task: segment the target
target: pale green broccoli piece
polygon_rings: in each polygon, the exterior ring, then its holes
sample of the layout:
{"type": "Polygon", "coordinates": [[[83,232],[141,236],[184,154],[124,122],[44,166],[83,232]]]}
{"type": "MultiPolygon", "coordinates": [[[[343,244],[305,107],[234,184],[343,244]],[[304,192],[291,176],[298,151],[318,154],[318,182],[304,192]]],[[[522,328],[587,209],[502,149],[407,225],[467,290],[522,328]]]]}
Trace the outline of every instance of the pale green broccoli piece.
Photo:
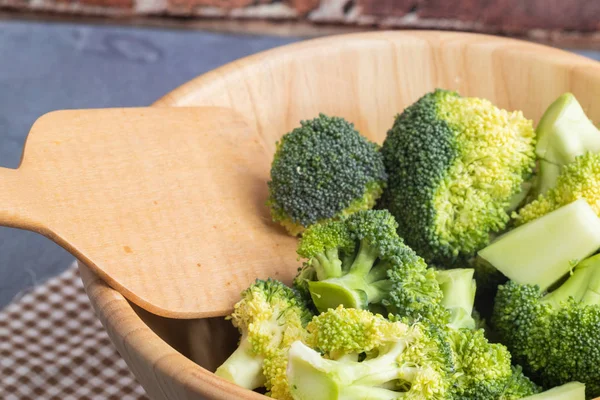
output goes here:
{"type": "Polygon", "coordinates": [[[571,382],[560,386],[555,387],[544,392],[523,398],[522,400],[585,400],[585,385],[581,383],[577,382],[571,382]]]}
{"type": "Polygon", "coordinates": [[[572,268],[574,263],[591,255],[600,248],[600,219],[589,204],[583,198],[557,209],[533,221],[518,227],[501,236],[485,248],[479,251],[478,255],[500,271],[507,277],[520,284],[538,284],[543,291],[557,282],[572,268]]]}

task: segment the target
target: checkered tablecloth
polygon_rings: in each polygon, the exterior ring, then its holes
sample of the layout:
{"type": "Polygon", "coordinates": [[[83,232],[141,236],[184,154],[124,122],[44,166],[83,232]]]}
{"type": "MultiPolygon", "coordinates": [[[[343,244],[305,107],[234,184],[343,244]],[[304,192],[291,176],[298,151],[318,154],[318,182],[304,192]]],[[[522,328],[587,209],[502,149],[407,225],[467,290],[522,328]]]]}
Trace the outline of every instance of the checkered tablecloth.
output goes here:
{"type": "Polygon", "coordinates": [[[72,400],[101,399],[130,400],[147,399],[143,391],[110,341],[87,298],[76,265],[72,265],[67,271],[25,294],[0,311],[0,400],[72,400]]]}

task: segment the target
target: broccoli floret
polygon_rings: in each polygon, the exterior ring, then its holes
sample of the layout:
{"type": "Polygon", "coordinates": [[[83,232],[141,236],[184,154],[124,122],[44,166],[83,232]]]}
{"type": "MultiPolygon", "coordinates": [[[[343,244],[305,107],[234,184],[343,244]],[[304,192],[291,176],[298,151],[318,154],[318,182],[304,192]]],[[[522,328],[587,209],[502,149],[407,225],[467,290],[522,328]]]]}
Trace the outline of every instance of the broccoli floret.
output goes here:
{"type": "Polygon", "coordinates": [[[511,366],[511,356],[505,345],[489,342],[482,329],[473,330],[465,329],[454,330],[448,329],[449,340],[455,354],[455,372],[452,377],[452,391],[456,400],[486,400],[491,399],[512,400],[540,392],[539,387],[530,381],[522,372],[520,367],[511,366]]]}
{"type": "Polygon", "coordinates": [[[470,256],[488,243],[490,234],[504,229],[509,219],[509,214],[522,190],[523,184],[531,175],[535,162],[535,136],[532,121],[525,119],[520,111],[510,112],[497,108],[487,100],[461,97],[453,91],[437,90],[425,95],[396,118],[382,146],[382,152],[386,169],[389,175],[388,186],[383,195],[382,202],[399,221],[399,233],[414,250],[427,261],[436,260],[446,261],[455,259],[459,256],[470,256]]]}
{"type": "Polygon", "coordinates": [[[580,156],[577,156],[573,162],[562,167],[556,181],[546,193],[541,195],[536,199],[523,207],[518,212],[513,215],[517,224],[523,224],[532,221],[576,200],[580,199],[584,199],[590,204],[597,215],[600,215],[600,153],[596,154],[588,152],[580,156]]]}
{"type": "Polygon", "coordinates": [[[514,357],[534,379],[538,380],[546,389],[573,381],[585,383],[588,398],[600,396],[600,255],[596,255],[579,263],[568,278],[558,288],[547,293],[540,290],[539,286],[531,284],[520,285],[512,281],[499,287],[492,319],[493,326],[514,357]]]}
{"type": "Polygon", "coordinates": [[[368,353],[405,334],[408,326],[403,323],[393,323],[378,314],[374,314],[367,310],[348,308],[341,305],[335,309],[331,309],[314,317],[307,326],[308,336],[305,341],[307,345],[323,354],[326,358],[338,360],[347,357],[356,361],[362,353],[368,353]]]}
{"type": "Polygon", "coordinates": [[[341,221],[331,221],[310,226],[303,235],[298,248],[298,254],[308,260],[295,279],[295,286],[305,293],[309,293],[317,309],[321,312],[342,305],[352,308],[382,310],[404,317],[435,320],[438,316],[442,294],[435,277],[435,271],[428,269],[424,261],[405,245],[397,234],[397,222],[387,210],[367,210],[358,212],[341,221]]]}
{"type": "Polygon", "coordinates": [[[349,309],[340,306],[313,318],[307,327],[309,334],[303,345],[290,352],[288,379],[295,399],[325,400],[365,398],[374,399],[410,398],[421,399],[486,400],[491,399],[512,400],[538,392],[539,388],[528,380],[518,368],[512,367],[510,355],[504,345],[488,343],[482,330],[456,329],[425,323],[408,324],[371,313],[367,310],[349,309]],[[373,397],[363,397],[368,393],[373,397]]]}
{"type": "Polygon", "coordinates": [[[524,374],[521,366],[517,365],[511,366],[512,372],[512,376],[507,381],[502,393],[497,398],[497,400],[518,400],[541,392],[541,388],[527,377],[524,374]]]}
{"type": "Polygon", "coordinates": [[[315,223],[348,215],[359,210],[372,209],[383,190],[387,177],[378,145],[361,136],[352,124],[341,118],[321,114],[316,118],[301,122],[301,126],[284,135],[278,143],[271,168],[271,179],[268,183],[269,191],[269,198],[267,203],[270,208],[273,220],[280,223],[294,236],[303,232],[305,228],[315,223]]]}
{"type": "Polygon", "coordinates": [[[450,399],[449,387],[450,383],[449,375],[452,371],[452,354],[440,330],[430,329],[421,324],[407,325],[401,322],[393,322],[364,310],[346,310],[341,307],[314,318],[309,326],[312,331],[312,342],[324,355],[299,341],[293,344],[290,350],[287,374],[293,396],[295,400],[378,399],[412,398],[417,399],[450,399]],[[363,361],[339,355],[368,353],[363,361]]]}
{"type": "Polygon", "coordinates": [[[305,327],[312,317],[304,301],[299,294],[279,281],[270,279],[266,280],[258,280],[242,293],[240,301],[235,304],[233,313],[227,318],[240,330],[241,336],[239,346],[223,364],[216,370],[215,374],[247,389],[255,389],[265,385],[270,396],[279,399],[291,399],[285,373],[287,361],[287,352],[292,342],[303,339],[306,335],[305,327]]]}

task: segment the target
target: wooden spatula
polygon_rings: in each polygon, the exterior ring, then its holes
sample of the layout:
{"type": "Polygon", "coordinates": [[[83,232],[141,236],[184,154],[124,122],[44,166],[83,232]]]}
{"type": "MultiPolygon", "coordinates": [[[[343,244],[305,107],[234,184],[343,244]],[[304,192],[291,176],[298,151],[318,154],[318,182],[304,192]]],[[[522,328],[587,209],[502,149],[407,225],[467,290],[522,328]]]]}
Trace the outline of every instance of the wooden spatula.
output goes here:
{"type": "Polygon", "coordinates": [[[0,224],[38,232],[52,239],[88,265],[112,286],[142,308],[162,316],[177,318],[190,318],[225,315],[239,298],[240,291],[256,278],[274,277],[289,281],[297,269],[296,242],[272,222],[265,204],[271,156],[261,138],[238,114],[224,108],[133,108],[119,109],[57,111],[42,116],[31,129],[20,167],[16,170],[0,168],[0,224]]]}

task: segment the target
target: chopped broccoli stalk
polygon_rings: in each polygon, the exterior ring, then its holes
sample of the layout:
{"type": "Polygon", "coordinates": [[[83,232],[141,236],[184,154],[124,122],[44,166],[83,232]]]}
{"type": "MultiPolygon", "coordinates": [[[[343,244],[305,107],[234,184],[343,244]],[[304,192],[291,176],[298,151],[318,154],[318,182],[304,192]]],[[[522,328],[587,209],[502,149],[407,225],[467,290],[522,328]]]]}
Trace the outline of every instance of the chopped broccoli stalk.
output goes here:
{"type": "Polygon", "coordinates": [[[565,384],[537,394],[523,398],[522,400],[585,400],[585,385],[579,382],[570,382],[565,384]]]}
{"type": "Polygon", "coordinates": [[[478,255],[496,268],[510,279],[520,284],[538,284],[543,291],[561,279],[573,266],[573,263],[586,258],[600,248],[600,219],[586,201],[582,199],[551,212],[540,218],[518,227],[498,238],[490,245],[479,251],[478,255]]]}
{"type": "Polygon", "coordinates": [[[536,180],[535,189],[532,194],[541,195],[546,194],[550,189],[554,188],[560,175],[561,171],[561,166],[551,163],[542,159],[538,160],[538,168],[536,180]]]}
{"type": "Polygon", "coordinates": [[[502,231],[509,221],[511,209],[519,202],[518,194],[523,190],[523,183],[529,179],[535,165],[535,134],[532,121],[525,118],[520,111],[511,112],[497,108],[487,100],[463,97],[452,91],[438,90],[425,95],[398,115],[388,133],[381,150],[389,179],[381,201],[398,220],[400,236],[426,261],[452,261],[461,256],[469,257],[489,243],[490,234],[502,231]]]}
{"type": "Polygon", "coordinates": [[[465,328],[472,329],[476,329],[476,321],[472,316],[475,298],[476,288],[475,280],[473,278],[474,274],[474,270],[470,268],[465,268],[461,269],[454,269],[437,271],[436,278],[443,293],[441,304],[450,312],[450,319],[448,325],[455,329],[465,328]]]}
{"type": "Polygon", "coordinates": [[[305,327],[312,317],[305,302],[297,292],[277,280],[269,279],[265,280],[258,280],[242,293],[242,299],[235,304],[233,313],[228,317],[242,334],[239,346],[225,362],[217,368],[215,374],[240,386],[249,389],[265,386],[272,398],[289,399],[289,390],[285,370],[287,362],[287,352],[292,342],[303,339],[306,335],[305,327]]]}
{"type": "Polygon", "coordinates": [[[343,305],[350,308],[369,309],[379,308],[400,316],[418,319],[428,318],[432,320],[439,318],[442,309],[439,305],[442,295],[432,269],[428,269],[424,261],[405,245],[397,234],[397,224],[393,216],[386,210],[367,210],[358,212],[343,220],[316,224],[308,228],[301,239],[297,253],[308,260],[295,278],[295,285],[301,292],[309,294],[317,310],[321,312],[343,305]]]}
{"type": "Polygon", "coordinates": [[[268,183],[269,189],[269,198],[267,203],[270,208],[273,220],[284,226],[291,235],[299,235],[309,226],[315,223],[344,217],[360,210],[373,208],[383,191],[387,177],[378,145],[361,136],[352,124],[342,118],[321,114],[316,118],[301,122],[301,126],[284,135],[278,143],[271,167],[271,179],[268,183]]]}
{"type": "Polygon", "coordinates": [[[576,156],[589,152],[600,153],[600,132],[588,118],[573,94],[565,92],[547,108],[536,129],[537,137],[536,154],[541,159],[558,166],[566,165],[574,161],[576,156]]]}
{"type": "Polygon", "coordinates": [[[492,323],[502,342],[505,343],[517,361],[546,387],[553,387],[577,380],[585,384],[588,398],[592,398],[600,395],[600,353],[596,344],[600,342],[600,277],[600,255],[596,255],[579,263],[569,277],[557,288],[549,293],[542,292],[537,285],[520,285],[511,281],[499,287],[498,294],[495,302],[492,323]]]}

